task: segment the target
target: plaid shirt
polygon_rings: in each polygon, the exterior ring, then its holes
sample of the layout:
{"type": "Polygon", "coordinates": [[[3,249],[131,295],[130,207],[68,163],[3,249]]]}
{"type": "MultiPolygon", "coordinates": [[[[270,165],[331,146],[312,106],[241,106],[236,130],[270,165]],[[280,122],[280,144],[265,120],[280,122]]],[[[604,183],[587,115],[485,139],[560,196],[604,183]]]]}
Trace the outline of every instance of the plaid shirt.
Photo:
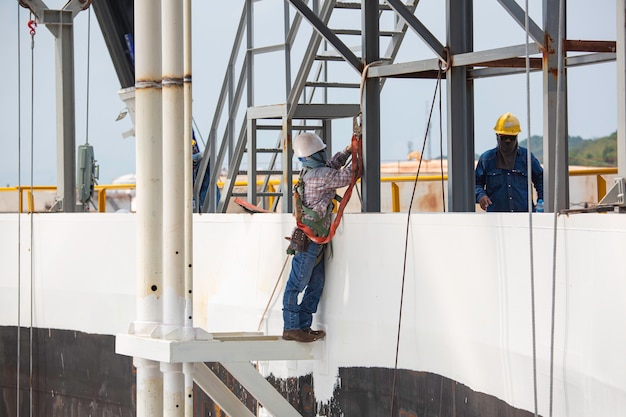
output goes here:
{"type": "MultiPolygon", "coordinates": [[[[336,189],[349,185],[352,178],[352,174],[351,163],[344,167],[344,165],[351,154],[347,151],[343,150],[334,155],[325,167],[314,168],[306,171],[302,178],[304,182],[304,192],[302,196],[302,204],[306,207],[312,210],[321,218],[325,218],[323,227],[330,228],[331,216],[326,217],[329,206],[336,193],[336,189]]],[[[303,219],[316,220],[304,213],[303,212],[303,219]]]]}

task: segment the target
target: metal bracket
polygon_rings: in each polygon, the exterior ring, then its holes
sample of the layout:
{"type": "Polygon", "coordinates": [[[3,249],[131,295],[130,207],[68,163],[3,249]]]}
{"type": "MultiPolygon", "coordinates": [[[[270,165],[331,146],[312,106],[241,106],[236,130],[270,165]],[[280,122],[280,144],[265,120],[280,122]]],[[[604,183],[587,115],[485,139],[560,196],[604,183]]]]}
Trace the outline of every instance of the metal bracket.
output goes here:
{"type": "Polygon", "coordinates": [[[624,193],[626,187],[624,178],[615,178],[615,183],[611,189],[607,193],[598,204],[599,205],[625,206],[624,193]]]}

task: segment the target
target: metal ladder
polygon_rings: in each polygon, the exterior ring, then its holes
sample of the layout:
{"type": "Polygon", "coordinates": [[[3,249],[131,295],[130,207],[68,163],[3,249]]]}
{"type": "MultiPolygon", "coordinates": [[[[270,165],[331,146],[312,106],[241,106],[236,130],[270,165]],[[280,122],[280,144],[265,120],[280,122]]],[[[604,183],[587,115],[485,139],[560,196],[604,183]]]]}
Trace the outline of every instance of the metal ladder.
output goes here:
{"type": "MultiPolygon", "coordinates": [[[[349,66],[340,54],[328,48],[328,42],[303,19],[316,19],[325,30],[341,38],[346,44],[355,43],[360,46],[350,49],[360,53],[361,35],[361,3],[331,0],[323,1],[313,0],[310,8],[303,0],[277,1],[275,8],[283,7],[284,41],[279,45],[255,46],[255,22],[254,15],[255,1],[247,0],[242,12],[204,153],[201,160],[194,191],[197,198],[205,171],[209,166],[218,168],[210,170],[209,194],[201,208],[202,212],[226,212],[233,197],[244,197],[247,202],[271,211],[292,212],[292,180],[291,135],[306,130],[316,131],[326,142],[330,153],[332,141],[331,132],[332,120],[356,116],[359,112],[359,82],[354,82],[354,69],[350,69],[349,81],[340,78],[349,66]],[[284,90],[285,104],[261,105],[255,100],[254,63],[264,55],[283,52],[284,90]],[[217,202],[215,191],[221,169],[227,159],[229,164],[220,198],[217,202]],[[294,50],[304,51],[299,61],[297,73],[292,82],[291,72],[294,50]],[[346,28],[328,28],[335,17],[346,24],[356,22],[358,27],[346,28]],[[332,97],[351,96],[347,103],[333,102],[332,97]],[[248,179],[245,192],[237,181],[244,176],[248,179]],[[297,9],[291,18],[290,7],[297,9]],[[278,175],[282,179],[278,182],[274,180],[278,175]],[[241,165],[246,154],[246,165],[241,165]],[[303,28],[311,30],[309,34],[303,28]]],[[[386,39],[387,48],[383,54],[382,63],[393,63],[408,27],[387,4],[379,3],[380,37],[386,39]],[[388,29],[383,29],[383,18],[387,23],[388,29]]],[[[419,0],[408,0],[403,4],[413,14],[419,0]]]]}

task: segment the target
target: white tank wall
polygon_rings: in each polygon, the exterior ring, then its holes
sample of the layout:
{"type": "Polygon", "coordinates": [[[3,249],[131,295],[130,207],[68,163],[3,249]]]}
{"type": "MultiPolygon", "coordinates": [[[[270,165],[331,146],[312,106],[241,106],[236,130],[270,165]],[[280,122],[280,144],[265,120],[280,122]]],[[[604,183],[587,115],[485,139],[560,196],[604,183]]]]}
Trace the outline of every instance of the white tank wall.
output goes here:
{"type": "MultiPolygon", "coordinates": [[[[529,216],[525,214],[412,214],[408,249],[398,367],[436,373],[502,399],[513,406],[533,411],[532,333],[529,216]]],[[[626,409],[626,315],[623,305],[626,295],[626,282],[622,258],[626,244],[626,216],[614,214],[581,214],[558,218],[555,346],[554,359],[554,416],[587,416],[618,415],[626,409]]],[[[21,215],[21,325],[30,324],[31,230],[33,238],[34,326],[107,334],[125,333],[135,314],[135,226],[133,214],[37,214],[32,218],[21,215]]],[[[327,283],[315,325],[328,330],[321,361],[264,363],[261,368],[281,377],[315,371],[316,398],[321,401],[331,397],[339,366],[394,367],[407,218],[406,214],[346,214],[333,243],[333,256],[327,263],[327,283]]],[[[209,331],[256,331],[286,257],[287,236],[295,223],[290,215],[264,214],[203,215],[194,217],[194,324],[209,331]]],[[[535,311],[539,413],[548,416],[552,283],[553,215],[534,215],[535,311]]],[[[18,239],[17,214],[0,214],[0,325],[17,325],[18,239]]],[[[260,329],[273,335],[282,332],[281,293],[289,268],[289,262],[272,302],[268,319],[260,329]]]]}

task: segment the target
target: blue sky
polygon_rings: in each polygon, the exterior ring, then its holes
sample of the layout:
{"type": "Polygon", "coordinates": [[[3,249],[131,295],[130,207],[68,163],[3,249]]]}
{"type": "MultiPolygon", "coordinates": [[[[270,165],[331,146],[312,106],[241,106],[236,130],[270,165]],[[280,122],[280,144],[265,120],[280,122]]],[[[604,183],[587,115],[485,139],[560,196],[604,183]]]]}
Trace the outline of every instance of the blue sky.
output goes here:
{"type": "MultiPolygon", "coordinates": [[[[31,183],[31,154],[33,162],[33,183],[40,185],[56,184],[56,134],[54,54],[54,39],[46,27],[38,27],[31,55],[31,41],[26,24],[29,19],[28,10],[19,8],[19,48],[21,55],[18,79],[18,8],[15,1],[0,1],[0,37],[5,64],[0,67],[0,77],[4,80],[5,90],[2,96],[3,151],[0,155],[0,186],[16,185],[18,181],[18,158],[21,162],[21,184],[31,183]],[[31,91],[31,66],[35,68],[31,91]],[[17,100],[21,100],[21,112],[18,112],[17,100]]],[[[135,137],[123,139],[122,134],[132,127],[129,118],[114,121],[124,106],[118,95],[120,86],[92,10],[91,18],[89,112],[87,116],[87,64],[88,12],[82,12],[75,17],[76,145],[84,143],[87,135],[100,166],[100,183],[110,183],[115,177],[135,172],[135,137]]],[[[236,28],[244,0],[193,2],[193,76],[194,118],[203,137],[207,136],[236,28]]],[[[388,80],[382,94],[381,156],[384,161],[406,160],[410,141],[416,150],[422,147],[427,112],[435,86],[434,80],[388,80]]],[[[602,137],[616,130],[616,76],[614,63],[569,69],[569,134],[586,138],[602,137]]],[[[528,115],[526,109],[526,75],[521,75],[477,80],[475,84],[475,148],[478,153],[494,146],[493,125],[500,114],[509,110],[519,116],[524,129],[528,115]]],[[[615,40],[615,0],[604,0],[595,4],[584,0],[570,0],[568,7],[568,39],[615,40]]],[[[495,1],[475,0],[475,26],[474,43],[476,51],[525,42],[525,34],[495,1]]],[[[278,43],[281,32],[282,0],[266,0],[256,3],[257,26],[267,37],[267,44],[278,43]]],[[[439,0],[421,0],[417,14],[441,42],[445,43],[445,3],[439,0]]],[[[542,134],[542,94],[541,73],[530,75],[531,134],[542,134]]],[[[398,56],[397,63],[433,57],[413,32],[409,32],[398,56]]],[[[257,98],[261,102],[281,80],[272,78],[272,63],[265,65],[261,59],[256,65],[257,98]]],[[[337,123],[334,142],[338,148],[350,139],[351,128],[349,123],[337,123]]],[[[431,156],[438,156],[439,122],[435,115],[430,147],[431,156]]],[[[541,1],[530,1],[530,15],[541,25],[541,1]]],[[[46,1],[49,8],[61,8],[65,2],[46,1]]],[[[263,105],[284,102],[280,97],[270,97],[263,105]]],[[[358,73],[349,70],[346,76],[358,83],[358,73]]],[[[444,121],[444,153],[446,138],[444,121]]]]}

